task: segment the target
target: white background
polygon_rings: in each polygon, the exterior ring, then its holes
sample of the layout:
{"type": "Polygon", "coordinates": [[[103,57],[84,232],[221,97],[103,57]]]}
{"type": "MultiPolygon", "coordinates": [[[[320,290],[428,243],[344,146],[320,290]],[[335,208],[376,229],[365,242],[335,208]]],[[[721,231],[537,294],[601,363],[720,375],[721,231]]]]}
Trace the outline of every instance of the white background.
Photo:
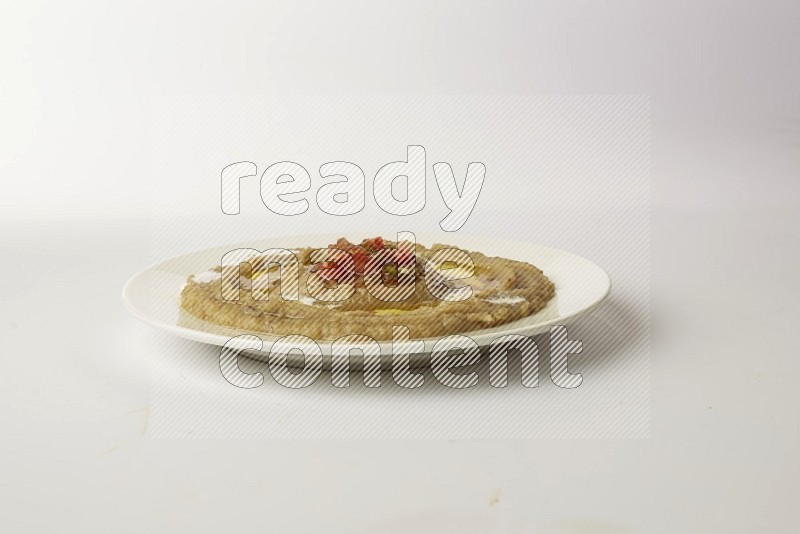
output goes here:
{"type": "Polygon", "coordinates": [[[3,526],[18,532],[268,531],[399,532],[784,532],[796,532],[794,510],[800,475],[796,343],[798,276],[798,152],[800,129],[797,6],[795,2],[608,2],[240,3],[4,3],[0,8],[0,161],[3,183],[0,201],[3,306],[0,310],[5,366],[0,382],[3,526]],[[149,101],[160,94],[247,94],[288,93],[390,93],[649,94],[652,114],[652,335],[649,438],[633,440],[398,441],[156,440],[149,436],[149,361],[154,333],[128,316],[118,300],[122,283],[150,260],[149,101]]]}

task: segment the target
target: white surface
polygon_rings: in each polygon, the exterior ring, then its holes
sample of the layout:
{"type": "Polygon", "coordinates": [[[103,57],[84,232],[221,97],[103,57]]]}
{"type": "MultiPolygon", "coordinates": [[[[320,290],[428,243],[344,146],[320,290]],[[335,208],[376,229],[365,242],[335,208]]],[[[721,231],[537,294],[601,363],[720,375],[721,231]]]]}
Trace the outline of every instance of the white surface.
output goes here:
{"type": "MultiPolygon", "coordinates": [[[[4,366],[0,380],[2,484],[0,522],[14,532],[204,532],[266,530],[278,532],[619,532],[796,532],[795,503],[800,481],[796,339],[799,253],[798,152],[797,2],[581,2],[491,3],[468,10],[460,3],[378,6],[371,1],[350,9],[283,3],[273,5],[203,4],[6,3],[0,10],[2,211],[0,276],[4,366]],[[119,302],[119,289],[130,274],[150,264],[145,153],[148,135],[145,99],[169,90],[242,93],[318,91],[322,85],[331,92],[515,92],[652,94],[653,142],[651,424],[649,438],[636,440],[420,441],[156,440],[149,437],[149,360],[158,334],[131,318],[119,302]]],[[[613,367],[614,358],[599,363],[595,377],[613,367]]]]}
{"type": "MultiPolygon", "coordinates": [[[[650,438],[634,440],[432,441],[156,440],[149,438],[149,358],[167,358],[176,373],[182,364],[172,354],[152,351],[165,345],[161,335],[132,318],[119,302],[119,288],[129,273],[150,261],[147,220],[63,223],[57,231],[49,223],[27,224],[23,233],[3,227],[3,247],[17,259],[3,273],[4,306],[0,312],[6,354],[2,383],[3,415],[4,522],[43,532],[66,523],[91,532],[191,529],[200,533],[263,522],[279,530],[310,530],[334,523],[339,531],[460,526],[466,531],[503,531],[502,525],[537,525],[581,521],[647,532],[680,529],[715,532],[718,526],[743,532],[792,518],[781,515],[792,508],[800,468],[796,454],[800,433],[792,412],[798,401],[794,386],[800,367],[789,334],[800,317],[786,296],[797,293],[796,213],[761,210],[703,212],[660,208],[654,211],[653,279],[654,317],[650,398],[651,422],[650,438]],[[743,256],[730,246],[729,235],[752,254],[743,256]],[[297,513],[312,509],[298,526],[297,513]],[[60,320],[40,319],[44,310],[60,320]]],[[[597,381],[614,367],[608,359],[585,378],[597,381]]]]}
{"type": "MultiPolygon", "coordinates": [[[[432,235],[416,234],[417,243],[429,245],[442,242],[465,250],[478,251],[490,256],[500,256],[530,263],[541,269],[556,286],[557,298],[552,299],[546,308],[531,316],[490,329],[463,333],[471,338],[480,346],[486,346],[500,336],[509,334],[532,335],[547,332],[550,324],[566,325],[601,303],[611,290],[611,281],[603,269],[584,258],[552,248],[505,240],[481,238],[459,235],[432,235]]],[[[223,346],[233,337],[244,332],[199,321],[180,322],[180,293],[189,275],[198,275],[218,264],[225,253],[242,248],[265,250],[272,248],[324,247],[336,241],[341,234],[311,236],[292,236],[240,243],[198,251],[167,260],[139,272],[126,282],[122,292],[123,302],[135,317],[159,329],[183,338],[219,346],[223,346]]],[[[292,350],[293,346],[275,342],[280,337],[261,334],[260,338],[265,342],[264,352],[292,350]]],[[[289,364],[304,366],[304,356],[289,354],[289,364]]],[[[392,343],[380,341],[379,344],[384,355],[391,355],[392,343]]],[[[330,357],[330,343],[319,343],[324,356],[330,357]]],[[[424,340],[428,353],[438,338],[424,340]]],[[[412,357],[412,365],[419,365],[429,359],[412,357]]]]}

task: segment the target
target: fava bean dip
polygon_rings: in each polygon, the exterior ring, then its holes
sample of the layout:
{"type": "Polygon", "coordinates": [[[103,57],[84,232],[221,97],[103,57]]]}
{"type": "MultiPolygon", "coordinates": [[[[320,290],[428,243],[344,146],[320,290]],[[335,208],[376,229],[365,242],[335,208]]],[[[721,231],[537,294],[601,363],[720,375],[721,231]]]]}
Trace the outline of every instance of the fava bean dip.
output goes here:
{"type": "Polygon", "coordinates": [[[428,248],[409,241],[393,242],[377,237],[356,244],[342,238],[325,249],[310,248],[237,251],[206,272],[189,276],[180,296],[180,304],[185,311],[202,320],[244,331],[278,336],[303,335],[319,341],[336,339],[351,334],[361,334],[377,340],[392,339],[393,326],[406,326],[413,338],[426,338],[473,331],[512,322],[540,311],[555,294],[554,284],[536,267],[527,263],[437,244],[428,248]]]}

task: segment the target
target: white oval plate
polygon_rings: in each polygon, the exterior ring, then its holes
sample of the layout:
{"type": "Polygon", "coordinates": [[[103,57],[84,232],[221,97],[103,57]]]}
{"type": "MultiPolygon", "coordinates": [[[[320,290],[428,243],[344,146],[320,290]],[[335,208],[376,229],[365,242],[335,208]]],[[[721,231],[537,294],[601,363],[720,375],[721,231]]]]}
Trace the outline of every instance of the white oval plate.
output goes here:
{"type": "MultiPolygon", "coordinates": [[[[465,249],[527,262],[537,266],[556,284],[556,295],[545,309],[531,316],[493,328],[461,333],[476,341],[479,346],[487,346],[497,337],[510,334],[533,335],[546,332],[552,324],[563,325],[594,308],[610,293],[611,281],[606,272],[594,263],[571,253],[539,245],[478,237],[447,234],[424,235],[415,233],[418,242],[427,246],[437,243],[445,243],[465,249]]],[[[182,311],[179,305],[179,294],[189,274],[204,272],[221,261],[222,256],[230,250],[247,247],[262,250],[269,248],[294,248],[312,246],[324,248],[342,235],[315,235],[308,236],[278,237],[197,251],[161,262],[134,275],[125,285],[122,294],[123,302],[133,315],[150,325],[180,337],[205,343],[221,346],[232,338],[245,332],[204,322],[182,311]]],[[[294,347],[275,342],[279,337],[257,334],[264,342],[263,352],[247,355],[262,360],[272,351],[285,354],[294,347]]],[[[287,360],[290,365],[304,365],[303,355],[292,352],[287,360]]],[[[429,359],[426,353],[412,357],[412,365],[426,365],[429,359]]],[[[380,342],[383,356],[391,355],[391,341],[380,342]]],[[[330,357],[330,343],[320,342],[319,345],[326,357],[330,357]]],[[[423,340],[428,353],[438,338],[423,340]]]]}

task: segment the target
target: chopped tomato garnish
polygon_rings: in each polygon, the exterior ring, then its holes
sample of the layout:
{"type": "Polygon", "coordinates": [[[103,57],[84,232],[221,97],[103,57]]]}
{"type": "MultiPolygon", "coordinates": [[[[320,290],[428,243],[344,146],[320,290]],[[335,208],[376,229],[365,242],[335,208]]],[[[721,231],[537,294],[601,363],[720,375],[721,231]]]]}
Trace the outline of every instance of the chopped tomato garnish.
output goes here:
{"type": "MultiPolygon", "coordinates": [[[[393,263],[399,266],[410,266],[415,264],[415,252],[413,247],[401,244],[395,249],[388,249],[382,237],[364,239],[360,245],[354,244],[344,237],[337,240],[336,244],[330,244],[329,248],[341,250],[348,252],[354,260],[354,275],[359,276],[365,275],[371,258],[385,250],[390,253],[389,278],[397,279],[397,268],[390,265],[393,263]]],[[[328,269],[320,275],[329,280],[339,279],[348,274],[333,268],[337,264],[331,261],[322,263],[314,270],[328,269]]],[[[379,267],[375,265],[369,269],[379,267]]]]}
{"type": "Polygon", "coordinates": [[[382,237],[379,236],[372,239],[365,239],[362,244],[366,248],[370,250],[381,250],[385,248],[385,245],[382,237]]]}

